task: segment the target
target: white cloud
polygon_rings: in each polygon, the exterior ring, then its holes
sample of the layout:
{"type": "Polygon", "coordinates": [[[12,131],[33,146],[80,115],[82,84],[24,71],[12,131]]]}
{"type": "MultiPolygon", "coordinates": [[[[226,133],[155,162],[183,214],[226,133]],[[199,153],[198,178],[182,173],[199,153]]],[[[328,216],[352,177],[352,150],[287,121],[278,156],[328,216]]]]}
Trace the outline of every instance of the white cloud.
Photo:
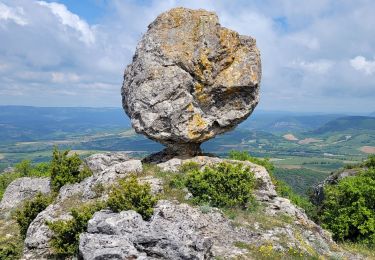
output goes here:
{"type": "Polygon", "coordinates": [[[22,7],[12,8],[0,2],[0,20],[6,20],[4,21],[11,20],[17,24],[23,26],[24,26],[28,24],[27,20],[24,17],[24,12],[22,7]]]}
{"type": "Polygon", "coordinates": [[[323,74],[327,73],[331,69],[334,64],[335,63],[329,60],[316,60],[318,61],[313,61],[309,62],[305,61],[295,61],[291,63],[291,67],[296,68],[300,68],[307,72],[317,73],[319,74],[323,74]]]}
{"type": "Polygon", "coordinates": [[[48,7],[54,15],[56,15],[60,20],[62,24],[72,28],[79,32],[81,35],[80,39],[87,44],[93,44],[95,41],[95,36],[89,25],[77,15],[71,12],[67,9],[65,5],[57,3],[51,2],[53,3],[49,3],[42,1],[38,1],[38,3],[42,6],[48,7]]]}
{"type": "Polygon", "coordinates": [[[363,72],[367,75],[372,75],[374,72],[375,74],[375,57],[373,61],[369,60],[362,56],[356,56],[356,57],[350,60],[350,64],[355,70],[363,72]]]}
{"type": "MultiPolygon", "coordinates": [[[[372,11],[375,7],[375,2],[367,0],[349,1],[319,0],[313,1],[273,0],[251,1],[244,0],[232,1],[203,0],[199,1],[184,0],[148,1],[121,0],[101,1],[104,5],[100,12],[100,19],[92,19],[73,12],[69,5],[49,1],[25,0],[0,0],[0,28],[0,104],[50,105],[55,106],[63,105],[106,106],[121,106],[120,90],[125,66],[130,63],[137,43],[149,25],[158,14],[176,6],[205,9],[217,12],[221,24],[242,34],[255,37],[261,53],[262,63],[262,79],[260,109],[279,110],[320,111],[345,110],[349,107],[353,110],[375,110],[373,86],[374,78],[374,60],[367,59],[375,54],[375,21],[372,11]],[[358,77],[358,72],[365,73],[368,77],[358,77]],[[344,103],[354,105],[343,107],[344,103]],[[96,24],[86,22],[95,20],[96,24]]],[[[92,4],[99,1],[88,1],[92,4]]],[[[85,11],[84,15],[92,15],[85,11]]]]}
{"type": "Polygon", "coordinates": [[[81,79],[80,78],[77,74],[73,73],[67,73],[55,72],[51,72],[52,82],[57,83],[66,83],[77,82],[81,79]]]}

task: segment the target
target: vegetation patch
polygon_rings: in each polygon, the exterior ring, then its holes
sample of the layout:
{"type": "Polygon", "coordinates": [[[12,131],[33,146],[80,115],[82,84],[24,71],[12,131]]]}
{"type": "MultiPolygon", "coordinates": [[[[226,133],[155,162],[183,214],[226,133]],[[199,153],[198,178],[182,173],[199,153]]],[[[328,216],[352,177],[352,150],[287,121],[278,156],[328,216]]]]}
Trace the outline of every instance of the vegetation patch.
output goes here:
{"type": "Polygon", "coordinates": [[[370,159],[366,162],[370,168],[361,172],[355,176],[347,177],[339,181],[338,185],[326,185],[324,189],[325,198],[321,210],[321,219],[323,227],[332,231],[334,239],[340,241],[346,241],[359,242],[374,246],[375,244],[375,169],[372,165],[372,158],[368,158],[370,159]]]}
{"type": "Polygon", "coordinates": [[[5,214],[1,215],[0,213],[0,260],[20,259],[22,252],[23,244],[23,240],[20,235],[18,226],[14,219],[5,216],[5,214]]]}
{"type": "Polygon", "coordinates": [[[53,235],[50,241],[50,244],[55,254],[62,257],[77,255],[78,254],[79,240],[79,235],[87,230],[88,221],[90,220],[95,212],[100,210],[104,207],[102,203],[96,203],[92,204],[84,205],[78,208],[72,209],[71,212],[72,219],[68,220],[60,220],[53,222],[47,222],[48,227],[53,231],[53,235]]]}
{"type": "Polygon", "coordinates": [[[106,204],[109,208],[115,212],[118,212],[126,210],[133,210],[139,213],[143,218],[147,220],[152,216],[153,212],[153,208],[157,202],[157,198],[151,194],[151,188],[149,183],[139,184],[135,176],[132,176],[128,178],[119,181],[119,185],[114,187],[110,193],[108,200],[106,204]]]}
{"type": "Polygon", "coordinates": [[[265,244],[258,246],[253,245],[244,243],[244,242],[239,241],[234,243],[234,246],[239,247],[237,248],[245,249],[249,252],[248,256],[252,258],[261,260],[278,259],[284,259],[282,260],[291,259],[320,259],[318,255],[315,254],[311,255],[307,253],[302,251],[301,249],[290,247],[284,250],[277,249],[271,244],[265,244]]]}
{"type": "Polygon", "coordinates": [[[76,154],[69,156],[69,150],[63,151],[59,151],[56,146],[53,151],[53,155],[51,163],[51,187],[53,191],[58,192],[63,185],[70,183],[76,183],[81,181],[87,177],[91,176],[92,174],[91,170],[85,165],[82,168],[82,161],[78,155],[76,154]]]}
{"type": "Polygon", "coordinates": [[[22,207],[15,212],[15,218],[19,226],[21,235],[24,239],[26,236],[27,230],[32,221],[36,218],[36,216],[51,204],[54,199],[54,196],[50,195],[45,195],[41,193],[38,193],[35,198],[25,201],[22,207]]]}
{"type": "Polygon", "coordinates": [[[220,163],[211,167],[205,167],[204,170],[200,170],[196,169],[189,171],[186,177],[186,186],[193,196],[193,201],[198,204],[208,203],[212,206],[219,207],[233,207],[237,206],[245,208],[249,205],[247,204],[255,200],[252,194],[255,184],[255,178],[249,167],[245,167],[241,164],[220,163]]]}

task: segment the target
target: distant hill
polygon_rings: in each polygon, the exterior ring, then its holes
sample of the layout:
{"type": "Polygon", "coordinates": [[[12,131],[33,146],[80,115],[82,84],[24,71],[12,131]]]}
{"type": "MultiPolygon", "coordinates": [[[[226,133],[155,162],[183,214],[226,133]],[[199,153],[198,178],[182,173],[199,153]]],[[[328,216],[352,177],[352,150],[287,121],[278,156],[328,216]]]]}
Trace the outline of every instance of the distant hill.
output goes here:
{"type": "Polygon", "coordinates": [[[7,141],[23,141],[46,140],[64,138],[71,134],[83,133],[81,134],[94,133],[100,131],[117,128],[127,128],[131,127],[130,121],[121,108],[93,108],[67,107],[63,108],[59,107],[40,107],[18,106],[0,106],[0,138],[2,142],[7,141]]]}
{"type": "Polygon", "coordinates": [[[325,134],[331,132],[349,131],[368,130],[374,130],[375,132],[375,119],[374,117],[362,116],[346,116],[348,117],[343,117],[335,119],[331,121],[311,132],[311,133],[316,134],[325,134]]]}
{"type": "Polygon", "coordinates": [[[281,112],[270,112],[256,111],[251,117],[241,124],[240,123],[240,128],[244,128],[252,130],[259,130],[274,133],[297,132],[303,132],[310,131],[322,126],[328,122],[337,118],[344,116],[339,114],[308,114],[281,112]]]}

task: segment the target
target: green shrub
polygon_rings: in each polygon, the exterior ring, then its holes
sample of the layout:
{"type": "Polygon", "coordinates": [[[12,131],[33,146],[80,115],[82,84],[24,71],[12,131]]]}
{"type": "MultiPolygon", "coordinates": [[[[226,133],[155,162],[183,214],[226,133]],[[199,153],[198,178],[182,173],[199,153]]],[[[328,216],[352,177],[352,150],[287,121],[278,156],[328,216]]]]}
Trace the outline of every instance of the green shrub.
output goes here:
{"type": "Polygon", "coordinates": [[[375,168],[375,154],[371,155],[369,155],[367,159],[367,161],[366,159],[364,163],[363,163],[365,167],[371,168],[375,168]]]}
{"type": "Polygon", "coordinates": [[[233,150],[229,152],[229,158],[234,160],[247,161],[260,165],[266,168],[266,170],[270,173],[268,174],[272,174],[274,170],[274,165],[270,162],[268,158],[263,159],[254,157],[250,155],[247,151],[237,151],[233,150]]]}
{"type": "Polygon", "coordinates": [[[92,175],[91,170],[85,165],[82,170],[81,167],[82,161],[77,154],[75,154],[68,156],[69,151],[59,151],[56,146],[53,151],[53,157],[51,163],[51,187],[53,191],[57,192],[60,188],[66,184],[79,182],[87,177],[92,175]]]}
{"type": "Polygon", "coordinates": [[[239,164],[221,163],[211,167],[206,167],[203,171],[196,169],[189,172],[186,177],[186,186],[193,196],[194,196],[193,201],[199,204],[209,204],[216,207],[232,207],[239,206],[245,208],[249,202],[253,200],[252,192],[255,185],[255,180],[253,172],[251,172],[249,168],[239,164]]]}
{"type": "Polygon", "coordinates": [[[22,161],[15,165],[15,172],[19,173],[21,177],[25,177],[30,176],[31,170],[32,170],[31,161],[29,160],[22,160],[22,161]]]}
{"type": "Polygon", "coordinates": [[[117,212],[128,210],[133,210],[139,213],[143,218],[147,220],[152,216],[153,212],[153,208],[157,202],[157,198],[151,194],[151,186],[147,183],[143,184],[139,184],[135,176],[130,177],[119,181],[119,185],[114,187],[110,193],[108,198],[107,205],[112,211],[117,212]]]}
{"type": "Polygon", "coordinates": [[[20,229],[20,233],[23,238],[27,237],[26,236],[27,230],[32,221],[34,220],[37,215],[51,204],[53,200],[53,196],[49,195],[45,195],[41,193],[38,193],[35,198],[25,201],[22,207],[15,212],[15,217],[20,229]]]}
{"type": "Polygon", "coordinates": [[[198,170],[200,169],[200,165],[198,163],[194,162],[188,162],[183,164],[182,164],[179,169],[179,172],[186,173],[193,170],[198,170]]]}
{"type": "Polygon", "coordinates": [[[71,210],[72,219],[68,220],[60,220],[53,222],[47,222],[48,227],[53,231],[53,235],[50,241],[50,244],[53,249],[54,253],[60,256],[68,256],[77,255],[79,246],[79,235],[87,230],[88,221],[92,218],[93,214],[103,208],[103,203],[94,203],[96,204],[85,205],[75,209],[71,210]]]}
{"type": "Polygon", "coordinates": [[[22,251],[22,246],[12,242],[7,241],[5,242],[0,242],[0,260],[19,259],[20,259],[22,251]]]}
{"type": "Polygon", "coordinates": [[[296,193],[284,182],[276,178],[273,174],[275,169],[273,164],[267,159],[262,159],[251,156],[248,152],[244,151],[230,151],[229,156],[232,159],[244,161],[249,161],[262,166],[265,167],[269,174],[273,184],[275,185],[275,188],[278,195],[285,198],[288,198],[291,202],[305,210],[306,213],[311,219],[316,220],[317,218],[317,212],[316,208],[308,199],[301,196],[296,193]]]}
{"type": "Polygon", "coordinates": [[[362,172],[355,176],[345,178],[339,181],[338,185],[329,185],[325,186],[324,191],[325,197],[321,211],[321,220],[324,227],[332,231],[334,239],[341,241],[345,240],[355,242],[362,242],[369,245],[375,245],[375,169],[373,168],[362,172]]]}

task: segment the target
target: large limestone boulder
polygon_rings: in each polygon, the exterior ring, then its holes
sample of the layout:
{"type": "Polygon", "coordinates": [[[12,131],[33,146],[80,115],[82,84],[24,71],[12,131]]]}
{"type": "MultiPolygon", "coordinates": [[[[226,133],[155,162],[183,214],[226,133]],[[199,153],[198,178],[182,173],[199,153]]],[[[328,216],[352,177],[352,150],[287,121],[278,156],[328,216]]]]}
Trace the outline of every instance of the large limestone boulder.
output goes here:
{"type": "Polygon", "coordinates": [[[40,192],[45,194],[50,192],[50,178],[38,178],[22,177],[24,178],[19,178],[13,181],[7,188],[0,203],[0,209],[11,209],[16,207],[20,205],[24,201],[32,198],[40,192]]]}
{"type": "Polygon", "coordinates": [[[150,24],[148,30],[139,43],[132,63],[126,68],[122,89],[123,107],[132,121],[133,126],[137,133],[141,133],[167,146],[167,151],[176,154],[197,154],[201,143],[219,134],[230,130],[249,116],[259,101],[259,87],[261,76],[261,68],[260,55],[253,37],[240,35],[234,31],[220,26],[218,18],[215,13],[202,10],[192,10],[184,8],[175,8],[158,16],[155,21],[150,24]]]}

